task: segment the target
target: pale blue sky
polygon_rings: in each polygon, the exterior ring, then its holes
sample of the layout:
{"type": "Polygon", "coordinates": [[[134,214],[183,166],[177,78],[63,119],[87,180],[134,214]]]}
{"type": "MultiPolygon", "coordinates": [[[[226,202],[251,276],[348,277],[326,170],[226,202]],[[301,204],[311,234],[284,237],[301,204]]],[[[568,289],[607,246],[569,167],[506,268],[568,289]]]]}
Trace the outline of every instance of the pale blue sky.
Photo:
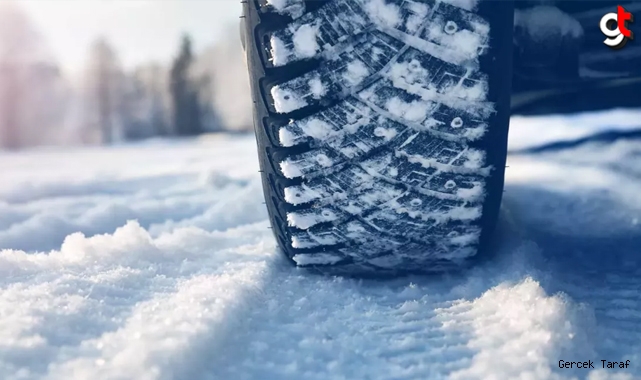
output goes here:
{"type": "Polygon", "coordinates": [[[82,68],[87,56],[87,48],[92,41],[102,35],[106,37],[117,49],[123,65],[128,67],[154,60],[166,61],[177,52],[179,38],[182,32],[188,32],[193,36],[195,48],[200,49],[220,38],[239,38],[237,25],[241,9],[239,0],[18,0],[48,44],[57,60],[65,70],[74,71],[82,68]],[[229,28],[230,24],[235,26],[231,34],[223,32],[229,28]]]}

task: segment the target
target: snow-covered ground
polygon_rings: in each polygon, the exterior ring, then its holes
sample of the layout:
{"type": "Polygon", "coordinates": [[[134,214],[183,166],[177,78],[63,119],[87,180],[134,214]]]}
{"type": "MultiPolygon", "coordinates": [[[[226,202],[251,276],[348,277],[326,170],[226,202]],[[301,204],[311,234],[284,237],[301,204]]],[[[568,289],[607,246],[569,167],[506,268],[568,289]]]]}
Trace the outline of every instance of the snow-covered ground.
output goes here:
{"type": "Polygon", "coordinates": [[[605,129],[624,131],[639,129],[639,112],[615,111],[593,115],[512,120],[511,147],[520,152],[510,155],[504,204],[495,250],[484,262],[459,276],[417,277],[380,281],[320,277],[291,267],[277,251],[266,220],[253,136],[210,136],[193,141],[148,143],[101,149],[41,149],[18,153],[0,153],[0,330],[0,379],[429,379],[552,379],[561,378],[626,379],[641,378],[641,140],[626,138],[613,142],[588,137],[605,129]],[[592,361],[595,369],[559,369],[559,361],[592,361]],[[603,369],[601,360],[630,362],[627,369],[603,369]],[[529,147],[582,138],[582,144],[557,144],[527,153],[529,147]]]}

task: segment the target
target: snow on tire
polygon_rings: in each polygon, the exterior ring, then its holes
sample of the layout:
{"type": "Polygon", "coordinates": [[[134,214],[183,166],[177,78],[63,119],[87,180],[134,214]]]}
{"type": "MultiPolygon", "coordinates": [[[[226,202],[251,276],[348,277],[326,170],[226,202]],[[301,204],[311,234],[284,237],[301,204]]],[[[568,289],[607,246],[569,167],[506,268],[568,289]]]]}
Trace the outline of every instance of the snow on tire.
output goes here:
{"type": "Polygon", "coordinates": [[[334,272],[422,272],[458,268],[485,247],[495,224],[502,192],[506,151],[509,108],[512,2],[477,2],[473,0],[340,0],[318,1],[287,0],[247,1],[244,8],[245,34],[249,37],[247,52],[254,103],[255,123],[266,201],[275,235],[286,256],[300,266],[310,266],[334,272]]]}

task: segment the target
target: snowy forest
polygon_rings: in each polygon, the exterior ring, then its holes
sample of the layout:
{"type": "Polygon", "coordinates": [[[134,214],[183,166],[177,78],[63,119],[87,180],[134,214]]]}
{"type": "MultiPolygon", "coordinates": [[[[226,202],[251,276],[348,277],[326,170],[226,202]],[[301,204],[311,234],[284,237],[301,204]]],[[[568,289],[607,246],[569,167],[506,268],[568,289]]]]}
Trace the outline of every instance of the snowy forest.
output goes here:
{"type": "Polygon", "coordinates": [[[181,42],[171,62],[152,62],[125,70],[119,60],[117,47],[104,38],[97,39],[87,51],[84,69],[79,73],[65,73],[27,15],[16,6],[0,6],[0,149],[18,149],[31,146],[52,145],[89,145],[106,144],[157,137],[192,136],[204,133],[227,131],[248,131],[251,126],[251,111],[248,85],[237,26],[231,26],[224,40],[195,54],[189,34],[175,37],[181,42]]]}

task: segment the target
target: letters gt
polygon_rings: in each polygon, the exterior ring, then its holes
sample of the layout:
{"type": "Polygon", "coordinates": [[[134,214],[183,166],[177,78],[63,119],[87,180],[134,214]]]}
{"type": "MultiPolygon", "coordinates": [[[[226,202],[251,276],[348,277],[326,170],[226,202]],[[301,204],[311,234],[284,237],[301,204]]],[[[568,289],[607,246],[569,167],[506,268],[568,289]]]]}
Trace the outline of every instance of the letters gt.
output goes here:
{"type": "Polygon", "coordinates": [[[601,19],[599,24],[601,32],[607,37],[603,42],[606,45],[614,49],[619,49],[626,45],[628,40],[632,40],[634,38],[634,34],[628,27],[628,23],[634,22],[634,16],[623,7],[619,5],[616,13],[613,12],[605,14],[601,19]]]}

